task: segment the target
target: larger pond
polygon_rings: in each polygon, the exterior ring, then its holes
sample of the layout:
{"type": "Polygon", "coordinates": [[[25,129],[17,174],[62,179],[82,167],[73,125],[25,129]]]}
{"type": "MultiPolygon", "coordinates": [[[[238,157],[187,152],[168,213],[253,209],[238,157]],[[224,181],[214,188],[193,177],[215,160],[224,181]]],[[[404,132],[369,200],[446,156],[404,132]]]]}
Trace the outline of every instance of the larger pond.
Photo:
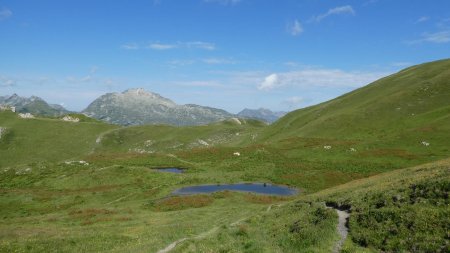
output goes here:
{"type": "Polygon", "coordinates": [[[248,192],[260,194],[286,196],[295,195],[299,190],[285,186],[276,185],[261,183],[241,183],[239,184],[234,184],[212,185],[206,185],[190,186],[181,188],[173,192],[172,194],[177,195],[188,195],[206,193],[206,194],[211,193],[222,191],[235,191],[248,192]]]}

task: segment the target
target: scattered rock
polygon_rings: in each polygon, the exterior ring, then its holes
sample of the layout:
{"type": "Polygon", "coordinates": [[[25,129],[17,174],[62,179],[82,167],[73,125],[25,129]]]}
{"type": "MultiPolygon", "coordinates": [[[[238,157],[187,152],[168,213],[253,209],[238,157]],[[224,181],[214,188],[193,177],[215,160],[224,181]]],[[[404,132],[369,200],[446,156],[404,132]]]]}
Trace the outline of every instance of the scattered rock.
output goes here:
{"type": "Polygon", "coordinates": [[[234,122],[239,125],[242,125],[242,122],[237,118],[231,118],[230,120],[234,122]]]}
{"type": "Polygon", "coordinates": [[[324,149],[329,150],[333,147],[327,145],[323,147],[324,149]]]}
{"type": "Polygon", "coordinates": [[[423,141],[420,143],[425,146],[429,146],[431,144],[429,142],[423,141]]]}
{"type": "Polygon", "coordinates": [[[0,105],[0,111],[9,111],[16,112],[16,107],[7,105],[0,105]]]}
{"type": "Polygon", "coordinates": [[[15,172],[15,175],[23,175],[31,172],[32,170],[31,168],[28,168],[24,169],[20,169],[15,172]]]}
{"type": "Polygon", "coordinates": [[[143,154],[149,154],[154,153],[154,151],[144,150],[146,149],[137,148],[131,149],[131,148],[127,151],[129,152],[143,154]]]}
{"type": "Polygon", "coordinates": [[[30,113],[19,113],[18,115],[20,118],[29,119],[35,118],[34,115],[33,115],[30,113]]]}
{"type": "Polygon", "coordinates": [[[69,116],[68,114],[66,117],[65,115],[62,119],[63,121],[70,122],[78,122],[81,120],[78,118],[69,116]]]}
{"type": "Polygon", "coordinates": [[[357,150],[354,148],[350,148],[351,153],[352,152],[356,152],[357,150]]]}
{"type": "Polygon", "coordinates": [[[82,161],[65,161],[64,163],[68,165],[77,164],[85,165],[89,165],[89,163],[85,161],[81,160],[82,161]]]}
{"type": "Polygon", "coordinates": [[[238,152],[234,152],[233,155],[235,156],[239,156],[242,155],[238,152]]]}
{"type": "Polygon", "coordinates": [[[209,144],[205,141],[200,139],[199,141],[198,139],[198,143],[205,146],[209,146],[209,144]]]}
{"type": "Polygon", "coordinates": [[[6,128],[2,127],[0,127],[0,139],[1,139],[3,134],[6,132],[6,128]]]}
{"type": "Polygon", "coordinates": [[[155,142],[152,140],[146,140],[144,143],[145,146],[148,147],[152,146],[155,142]]]}

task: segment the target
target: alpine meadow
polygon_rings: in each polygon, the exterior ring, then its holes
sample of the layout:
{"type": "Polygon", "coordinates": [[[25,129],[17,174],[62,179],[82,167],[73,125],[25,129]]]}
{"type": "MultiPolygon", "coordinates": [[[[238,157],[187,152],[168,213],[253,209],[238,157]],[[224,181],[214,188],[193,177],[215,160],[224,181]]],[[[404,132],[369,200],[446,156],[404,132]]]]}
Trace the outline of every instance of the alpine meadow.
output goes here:
{"type": "Polygon", "coordinates": [[[450,4],[446,1],[322,1],[191,0],[125,1],[44,1],[37,3],[5,0],[0,3],[0,194],[0,252],[301,252],[450,252],[450,4]]]}

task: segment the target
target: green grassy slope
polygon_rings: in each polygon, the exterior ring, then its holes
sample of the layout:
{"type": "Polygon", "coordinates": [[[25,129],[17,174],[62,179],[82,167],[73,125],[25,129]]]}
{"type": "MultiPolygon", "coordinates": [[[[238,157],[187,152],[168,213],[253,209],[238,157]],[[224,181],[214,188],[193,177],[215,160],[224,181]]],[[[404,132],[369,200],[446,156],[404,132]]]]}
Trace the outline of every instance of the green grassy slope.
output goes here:
{"type": "Polygon", "coordinates": [[[234,146],[239,145],[242,140],[251,139],[254,132],[255,132],[267,125],[259,121],[244,119],[232,119],[203,126],[192,126],[180,127],[165,125],[151,125],[127,127],[112,131],[102,136],[100,145],[96,148],[96,152],[124,152],[147,153],[155,153],[172,152],[195,148],[204,148],[216,146],[234,146]]]}
{"type": "MultiPolygon", "coordinates": [[[[404,135],[414,141],[427,137],[427,133],[440,134],[450,133],[450,60],[442,60],[411,67],[342,96],[324,103],[295,111],[290,113],[276,122],[259,137],[263,140],[273,141],[295,136],[348,139],[379,139],[396,138],[404,135]]],[[[444,138],[436,138],[434,141],[439,143],[444,138]]]]}
{"type": "Polygon", "coordinates": [[[287,162],[281,164],[286,172],[279,176],[291,178],[291,183],[305,183],[310,170],[314,170],[318,167],[337,172],[369,174],[412,166],[447,158],[450,153],[450,86],[450,60],[442,60],[411,67],[330,101],[314,106],[292,112],[258,133],[257,142],[280,151],[287,162]]]}
{"type": "Polygon", "coordinates": [[[273,206],[271,211],[257,213],[237,226],[224,226],[212,236],[201,240],[189,240],[180,245],[176,252],[209,252],[214,251],[229,252],[331,252],[338,239],[336,228],[337,216],[333,209],[325,209],[325,203],[350,208],[349,235],[344,244],[343,252],[448,252],[450,248],[448,243],[450,224],[449,220],[450,214],[448,194],[450,190],[450,159],[386,173],[345,184],[310,195],[303,196],[289,204],[273,206]]]}
{"type": "Polygon", "coordinates": [[[81,123],[64,122],[58,119],[37,118],[35,119],[21,119],[15,113],[7,112],[0,112],[0,127],[7,129],[0,139],[0,167],[34,162],[49,161],[58,161],[75,158],[86,154],[92,150],[96,143],[97,136],[101,133],[117,127],[103,123],[81,123]]]}

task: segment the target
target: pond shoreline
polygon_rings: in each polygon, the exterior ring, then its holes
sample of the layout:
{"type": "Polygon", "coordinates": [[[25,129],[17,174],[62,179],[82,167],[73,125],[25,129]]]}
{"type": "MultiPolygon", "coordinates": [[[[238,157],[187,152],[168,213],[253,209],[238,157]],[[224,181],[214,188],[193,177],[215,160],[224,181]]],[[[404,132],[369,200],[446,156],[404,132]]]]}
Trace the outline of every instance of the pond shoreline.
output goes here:
{"type": "Polygon", "coordinates": [[[211,194],[216,192],[225,191],[232,191],[253,193],[257,194],[266,195],[289,196],[293,196],[298,194],[301,190],[291,187],[282,185],[278,185],[267,183],[251,182],[243,182],[245,183],[223,184],[209,184],[199,185],[187,186],[174,190],[171,195],[181,196],[185,195],[204,194],[211,194]]]}

